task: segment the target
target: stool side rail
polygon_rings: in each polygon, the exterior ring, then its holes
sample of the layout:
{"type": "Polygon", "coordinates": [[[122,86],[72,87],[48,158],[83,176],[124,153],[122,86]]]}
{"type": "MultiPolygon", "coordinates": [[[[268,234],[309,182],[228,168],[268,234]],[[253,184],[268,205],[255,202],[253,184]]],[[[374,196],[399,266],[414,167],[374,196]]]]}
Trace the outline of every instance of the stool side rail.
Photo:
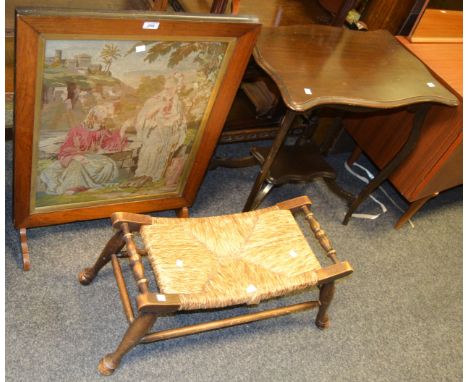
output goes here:
{"type": "MultiPolygon", "coordinates": [[[[275,208],[303,212],[315,236],[334,264],[315,270],[319,292],[319,299],[242,315],[235,316],[219,320],[209,321],[187,326],[153,332],[149,332],[159,316],[176,312],[181,310],[181,295],[159,293],[150,291],[148,281],[145,276],[142,256],[146,256],[146,251],[137,247],[133,237],[134,233],[138,233],[143,226],[153,224],[153,218],[147,215],[119,212],[112,214],[112,224],[117,230],[107,244],[93,267],[87,268],[80,273],[79,280],[84,285],[88,285],[94,279],[98,272],[106,263],[111,262],[123,307],[129,326],[123,338],[115,351],[104,356],[99,363],[98,369],[102,375],[110,375],[118,367],[123,356],[138,344],[153,342],[219,329],[302,311],[317,307],[318,311],[315,321],[316,326],[322,330],[329,326],[328,308],[333,298],[335,291],[335,280],[348,275],[354,271],[347,261],[339,262],[329,240],[310,210],[311,201],[306,195],[277,204],[275,208]],[[123,258],[128,259],[138,289],[135,314],[119,262],[123,258]]],[[[186,217],[186,211],[181,211],[180,217],[186,217]]]]}

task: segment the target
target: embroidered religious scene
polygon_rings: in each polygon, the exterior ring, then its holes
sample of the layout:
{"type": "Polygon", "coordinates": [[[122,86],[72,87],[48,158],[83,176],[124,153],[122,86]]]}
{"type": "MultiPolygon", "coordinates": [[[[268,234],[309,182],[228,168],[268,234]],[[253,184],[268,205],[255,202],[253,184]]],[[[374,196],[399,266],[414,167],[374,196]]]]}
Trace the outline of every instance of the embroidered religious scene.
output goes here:
{"type": "Polygon", "coordinates": [[[201,41],[45,40],[41,82],[37,90],[40,100],[34,151],[32,193],[31,205],[35,209],[59,209],[82,205],[104,204],[122,200],[140,200],[179,195],[184,186],[196,153],[210,109],[220,84],[229,45],[226,41],[201,41]]]}

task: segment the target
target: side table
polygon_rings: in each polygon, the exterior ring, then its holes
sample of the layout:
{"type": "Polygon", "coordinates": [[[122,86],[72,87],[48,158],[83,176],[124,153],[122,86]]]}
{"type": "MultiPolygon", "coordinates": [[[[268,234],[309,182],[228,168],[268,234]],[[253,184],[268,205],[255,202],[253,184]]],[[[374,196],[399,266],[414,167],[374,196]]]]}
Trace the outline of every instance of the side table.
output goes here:
{"type": "Polygon", "coordinates": [[[244,207],[244,212],[255,208],[254,203],[267,178],[295,116],[301,114],[309,116],[321,108],[332,108],[340,111],[366,112],[379,109],[407,109],[414,113],[412,128],[406,141],[398,152],[369,184],[356,196],[350,202],[343,224],[347,224],[352,214],[358,207],[399,165],[411,152],[417,140],[427,112],[433,102],[453,107],[459,104],[457,98],[432,76],[423,63],[406,50],[389,32],[381,30],[363,33],[339,28],[319,25],[304,25],[273,28],[263,28],[254,51],[254,59],[274,80],[288,109],[275,139],[258,175],[244,207]]]}
{"type": "MultiPolygon", "coordinates": [[[[419,140],[411,153],[395,171],[387,178],[409,204],[408,208],[395,224],[397,229],[406,223],[426,202],[445,190],[463,184],[463,88],[462,84],[463,68],[463,46],[459,43],[439,43],[435,42],[419,43],[411,43],[407,38],[399,36],[398,41],[423,62],[440,82],[454,93],[460,102],[457,107],[449,108],[442,105],[433,105],[426,118],[419,140]]],[[[357,144],[350,161],[357,159],[359,152],[363,152],[370,158],[377,168],[383,168],[399,149],[411,127],[411,115],[404,111],[388,114],[380,113],[364,118],[346,118],[343,122],[345,129],[357,144]],[[399,125],[399,130],[396,134],[394,125],[399,125]]]]}

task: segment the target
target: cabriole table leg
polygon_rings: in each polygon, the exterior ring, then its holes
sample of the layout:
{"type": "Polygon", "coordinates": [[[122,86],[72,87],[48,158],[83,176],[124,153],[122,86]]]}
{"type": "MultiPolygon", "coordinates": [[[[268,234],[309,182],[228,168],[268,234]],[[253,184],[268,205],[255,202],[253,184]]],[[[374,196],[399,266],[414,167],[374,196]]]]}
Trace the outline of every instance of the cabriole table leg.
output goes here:
{"type": "Polygon", "coordinates": [[[430,106],[426,103],[418,106],[413,122],[413,126],[406,142],[397,154],[358,195],[351,204],[343,221],[343,225],[347,225],[352,215],[363,201],[392,174],[395,169],[407,158],[412,151],[418,140],[425,117],[430,106]]]}

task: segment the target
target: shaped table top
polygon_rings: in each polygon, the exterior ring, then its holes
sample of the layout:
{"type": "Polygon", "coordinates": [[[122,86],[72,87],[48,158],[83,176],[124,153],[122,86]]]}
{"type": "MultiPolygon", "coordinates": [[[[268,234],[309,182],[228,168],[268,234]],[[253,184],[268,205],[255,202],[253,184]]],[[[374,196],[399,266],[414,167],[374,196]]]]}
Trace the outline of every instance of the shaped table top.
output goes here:
{"type": "Polygon", "coordinates": [[[276,82],[288,107],[296,111],[304,111],[320,105],[345,105],[375,108],[394,108],[417,103],[432,102],[453,106],[458,104],[457,98],[433,77],[424,64],[406,49],[387,31],[381,30],[366,32],[353,31],[341,28],[318,25],[303,25],[272,28],[264,27],[258,39],[254,54],[255,60],[276,82]]]}

